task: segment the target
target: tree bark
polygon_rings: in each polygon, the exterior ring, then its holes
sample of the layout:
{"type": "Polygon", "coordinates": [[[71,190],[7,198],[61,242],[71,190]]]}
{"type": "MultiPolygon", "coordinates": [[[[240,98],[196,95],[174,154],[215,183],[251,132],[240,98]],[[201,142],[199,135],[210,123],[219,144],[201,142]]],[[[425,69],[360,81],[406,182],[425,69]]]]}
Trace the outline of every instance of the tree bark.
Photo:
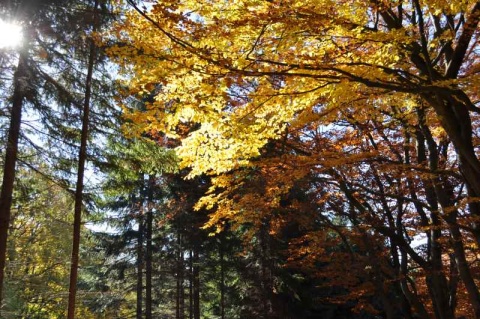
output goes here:
{"type": "MultiPolygon", "coordinates": [[[[79,261],[80,236],[81,232],[81,215],[83,204],[83,196],[85,164],[87,155],[87,145],[89,130],[89,120],[91,93],[92,86],[93,70],[96,53],[96,46],[92,39],[90,39],[90,45],[87,74],[85,86],[85,96],[84,100],[81,137],[78,161],[77,180],[76,184],[74,213],[73,236],[71,262],[67,319],[75,319],[75,305],[77,285],[79,261]]],[[[95,0],[94,7],[94,16],[93,31],[96,31],[97,10],[99,0],[95,0]]]]}
{"type": "Polygon", "coordinates": [[[194,319],[200,319],[200,281],[199,274],[200,276],[199,253],[199,246],[197,242],[195,242],[193,246],[193,293],[194,299],[193,297],[194,304],[193,311],[194,315],[194,319]]]}
{"type": "Polygon", "coordinates": [[[145,258],[146,266],[146,285],[145,308],[145,319],[152,319],[152,253],[152,239],[153,217],[153,209],[152,205],[153,201],[153,196],[154,176],[150,174],[148,181],[147,205],[146,228],[146,260],[145,258]]]}
{"type": "Polygon", "coordinates": [[[192,248],[189,252],[189,319],[193,319],[193,315],[194,311],[193,312],[194,307],[193,303],[193,290],[194,280],[193,261],[193,251],[192,248]]]}
{"type": "Polygon", "coordinates": [[[225,276],[224,245],[224,237],[223,233],[221,233],[219,239],[219,247],[220,269],[220,291],[221,295],[220,302],[221,315],[221,319],[225,319],[225,276]]]}
{"type": "Polygon", "coordinates": [[[138,212],[139,215],[137,220],[138,224],[137,247],[137,272],[136,301],[136,319],[142,319],[143,317],[143,263],[144,265],[143,249],[144,241],[143,237],[144,231],[144,226],[143,215],[141,211],[138,212]]]}
{"type": "Polygon", "coordinates": [[[3,179],[0,196],[0,307],[2,306],[3,296],[3,290],[5,267],[7,255],[7,240],[11,214],[11,208],[13,196],[13,189],[14,183],[18,149],[18,143],[20,131],[22,108],[27,89],[28,78],[27,71],[27,50],[20,52],[18,63],[14,76],[14,88],[9,130],[8,134],[5,159],[3,170],[3,179]]]}
{"type": "Polygon", "coordinates": [[[177,235],[178,244],[176,278],[177,283],[176,306],[176,319],[185,319],[184,294],[184,254],[183,250],[182,237],[179,230],[177,235]]]}

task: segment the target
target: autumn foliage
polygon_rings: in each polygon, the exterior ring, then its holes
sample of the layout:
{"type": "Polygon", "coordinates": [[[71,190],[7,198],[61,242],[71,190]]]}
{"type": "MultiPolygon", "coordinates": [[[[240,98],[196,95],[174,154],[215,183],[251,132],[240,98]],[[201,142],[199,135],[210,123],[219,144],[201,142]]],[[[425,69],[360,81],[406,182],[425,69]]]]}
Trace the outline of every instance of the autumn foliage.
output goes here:
{"type": "Polygon", "coordinates": [[[128,0],[131,9],[109,34],[120,44],[108,49],[125,74],[125,95],[155,95],[144,111],[126,111],[126,134],[138,135],[154,131],[182,140],[176,151],[191,177],[204,174],[212,177],[212,187],[197,204],[197,208],[211,210],[210,219],[204,227],[216,234],[227,226],[243,230],[245,244],[267,232],[270,239],[285,243],[283,267],[300,271],[328,291],[318,302],[350,304],[353,311],[380,314],[387,318],[480,318],[478,247],[480,240],[479,84],[478,25],[480,17],[480,2],[427,0],[397,1],[334,1],[248,0],[230,1],[146,1],[145,7],[128,0]]]}

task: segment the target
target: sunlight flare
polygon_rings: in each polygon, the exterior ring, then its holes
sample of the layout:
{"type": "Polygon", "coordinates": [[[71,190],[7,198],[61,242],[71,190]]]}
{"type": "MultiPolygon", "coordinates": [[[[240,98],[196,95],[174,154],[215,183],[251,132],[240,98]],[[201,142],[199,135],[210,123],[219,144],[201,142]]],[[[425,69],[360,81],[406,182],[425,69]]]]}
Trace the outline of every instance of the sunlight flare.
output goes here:
{"type": "Polygon", "coordinates": [[[22,31],[22,27],[17,24],[0,20],[0,48],[12,48],[20,46],[22,41],[23,36],[22,31]]]}

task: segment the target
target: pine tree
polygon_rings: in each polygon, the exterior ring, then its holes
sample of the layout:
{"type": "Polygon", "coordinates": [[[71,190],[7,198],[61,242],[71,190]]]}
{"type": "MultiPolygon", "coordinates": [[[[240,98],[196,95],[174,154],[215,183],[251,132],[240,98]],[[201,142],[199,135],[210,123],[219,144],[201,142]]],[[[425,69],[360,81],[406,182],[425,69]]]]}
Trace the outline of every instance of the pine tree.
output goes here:
{"type": "MultiPolygon", "coordinates": [[[[77,129],[80,122],[75,115],[83,101],[85,83],[84,72],[87,68],[89,52],[84,50],[84,38],[89,39],[90,26],[94,15],[90,1],[77,1],[66,4],[61,1],[18,1],[2,2],[1,10],[14,20],[20,21],[24,25],[25,42],[19,53],[18,63],[12,84],[13,88],[11,120],[8,148],[5,159],[3,190],[0,196],[1,215],[0,236],[0,286],[1,284],[5,262],[4,247],[6,247],[11,202],[19,142],[26,146],[30,145],[45,161],[59,168],[67,168],[63,172],[58,170],[48,170],[49,174],[67,189],[69,188],[69,171],[74,157],[70,155],[72,147],[76,148],[77,129]],[[22,111],[35,120],[25,121],[20,131],[22,111]]],[[[103,92],[94,93],[91,99],[104,106],[106,101],[101,95],[110,91],[104,81],[106,77],[100,78],[96,74],[92,83],[96,88],[101,87],[103,92]]],[[[101,2],[101,22],[111,19],[106,3],[101,2]]],[[[42,167],[27,160],[23,164],[41,172],[42,167]]],[[[99,56],[91,57],[89,61],[99,61],[99,56]]],[[[94,119],[100,124],[97,110],[94,119]]]]}

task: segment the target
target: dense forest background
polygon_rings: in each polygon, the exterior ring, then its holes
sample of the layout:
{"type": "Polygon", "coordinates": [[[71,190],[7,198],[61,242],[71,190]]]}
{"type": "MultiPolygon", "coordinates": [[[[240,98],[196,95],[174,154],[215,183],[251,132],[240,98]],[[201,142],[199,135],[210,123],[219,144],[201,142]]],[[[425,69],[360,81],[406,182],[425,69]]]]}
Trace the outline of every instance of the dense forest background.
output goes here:
{"type": "Polygon", "coordinates": [[[0,20],[20,25],[23,36],[20,45],[0,48],[0,168],[2,180],[0,195],[0,318],[171,319],[277,319],[480,318],[480,50],[479,41],[480,1],[402,0],[249,0],[227,1],[193,0],[145,1],[72,0],[1,0],[0,20]]]}

